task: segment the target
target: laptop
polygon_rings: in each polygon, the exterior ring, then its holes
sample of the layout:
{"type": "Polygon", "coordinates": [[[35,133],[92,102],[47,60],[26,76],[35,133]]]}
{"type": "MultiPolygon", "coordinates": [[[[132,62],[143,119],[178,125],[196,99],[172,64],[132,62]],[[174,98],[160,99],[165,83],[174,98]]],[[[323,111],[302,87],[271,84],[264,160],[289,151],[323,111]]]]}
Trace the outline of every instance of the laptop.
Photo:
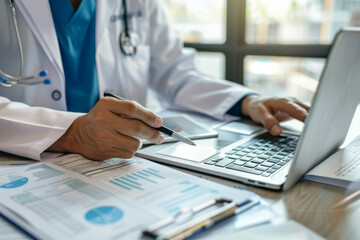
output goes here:
{"type": "MultiPolygon", "coordinates": [[[[290,132],[283,132],[280,136],[274,137],[264,130],[234,143],[219,150],[213,155],[201,161],[192,161],[176,157],[166,156],[158,152],[167,145],[156,145],[140,150],[137,155],[146,158],[163,163],[237,181],[243,183],[276,190],[288,190],[306,173],[337,150],[345,138],[357,106],[360,101],[360,28],[347,28],[338,32],[334,40],[316,92],[311,105],[302,133],[298,135],[290,132]]],[[[199,140],[201,145],[207,140],[199,140]]]]}

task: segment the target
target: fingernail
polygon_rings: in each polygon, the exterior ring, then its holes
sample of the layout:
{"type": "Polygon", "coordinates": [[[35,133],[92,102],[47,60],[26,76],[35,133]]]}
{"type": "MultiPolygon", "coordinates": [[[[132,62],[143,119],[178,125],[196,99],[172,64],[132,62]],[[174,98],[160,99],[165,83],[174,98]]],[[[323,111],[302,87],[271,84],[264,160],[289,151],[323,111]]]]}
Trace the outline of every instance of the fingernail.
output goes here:
{"type": "Polygon", "coordinates": [[[162,122],[161,118],[157,117],[155,121],[155,126],[157,127],[161,127],[162,123],[162,122]]]}
{"type": "Polygon", "coordinates": [[[276,125],[275,125],[271,128],[270,132],[274,135],[278,135],[281,133],[281,129],[280,126],[276,125]]]}
{"type": "Polygon", "coordinates": [[[158,138],[157,144],[159,144],[163,143],[163,142],[165,138],[164,134],[160,133],[159,137],[158,138]]]}

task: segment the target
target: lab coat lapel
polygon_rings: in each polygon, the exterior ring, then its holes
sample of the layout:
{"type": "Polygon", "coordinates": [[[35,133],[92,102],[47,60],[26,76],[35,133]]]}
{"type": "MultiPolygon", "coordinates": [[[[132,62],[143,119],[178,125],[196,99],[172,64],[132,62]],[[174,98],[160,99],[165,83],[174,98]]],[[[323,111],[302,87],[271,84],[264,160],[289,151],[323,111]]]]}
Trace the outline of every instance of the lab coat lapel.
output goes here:
{"type": "Polygon", "coordinates": [[[58,69],[60,73],[64,76],[63,68],[59,46],[54,24],[48,0],[20,0],[16,2],[18,7],[20,11],[23,15],[33,33],[36,37],[49,59],[58,69]]]}
{"type": "Polygon", "coordinates": [[[115,3],[119,3],[121,1],[115,0],[97,0],[96,5],[96,48],[97,50],[100,42],[101,42],[101,38],[105,35],[103,33],[106,28],[107,30],[107,27],[114,12],[116,8],[115,3]]]}

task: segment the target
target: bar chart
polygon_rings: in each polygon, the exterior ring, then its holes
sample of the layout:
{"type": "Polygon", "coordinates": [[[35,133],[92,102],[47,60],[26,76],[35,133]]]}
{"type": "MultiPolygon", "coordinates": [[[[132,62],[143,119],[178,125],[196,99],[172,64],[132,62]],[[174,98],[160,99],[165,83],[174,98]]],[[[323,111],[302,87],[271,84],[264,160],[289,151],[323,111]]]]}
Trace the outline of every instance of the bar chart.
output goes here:
{"type": "Polygon", "coordinates": [[[109,180],[109,184],[110,183],[124,190],[131,191],[137,190],[139,191],[143,191],[150,185],[155,185],[160,183],[166,180],[166,176],[163,176],[159,171],[152,168],[146,168],[136,171],[132,172],[122,176],[109,180]]]}

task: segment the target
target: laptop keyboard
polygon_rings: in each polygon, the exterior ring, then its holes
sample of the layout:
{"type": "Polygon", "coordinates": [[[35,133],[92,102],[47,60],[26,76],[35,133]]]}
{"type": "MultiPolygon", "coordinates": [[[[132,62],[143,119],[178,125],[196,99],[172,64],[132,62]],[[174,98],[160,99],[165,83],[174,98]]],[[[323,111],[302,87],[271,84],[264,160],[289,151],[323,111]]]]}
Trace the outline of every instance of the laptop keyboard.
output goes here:
{"type": "Polygon", "coordinates": [[[204,162],[204,164],[211,165],[222,168],[226,168],[248,173],[268,177],[283,167],[293,159],[294,154],[299,137],[295,136],[282,135],[278,136],[272,136],[267,132],[256,137],[226,152],[217,155],[204,162]]]}

